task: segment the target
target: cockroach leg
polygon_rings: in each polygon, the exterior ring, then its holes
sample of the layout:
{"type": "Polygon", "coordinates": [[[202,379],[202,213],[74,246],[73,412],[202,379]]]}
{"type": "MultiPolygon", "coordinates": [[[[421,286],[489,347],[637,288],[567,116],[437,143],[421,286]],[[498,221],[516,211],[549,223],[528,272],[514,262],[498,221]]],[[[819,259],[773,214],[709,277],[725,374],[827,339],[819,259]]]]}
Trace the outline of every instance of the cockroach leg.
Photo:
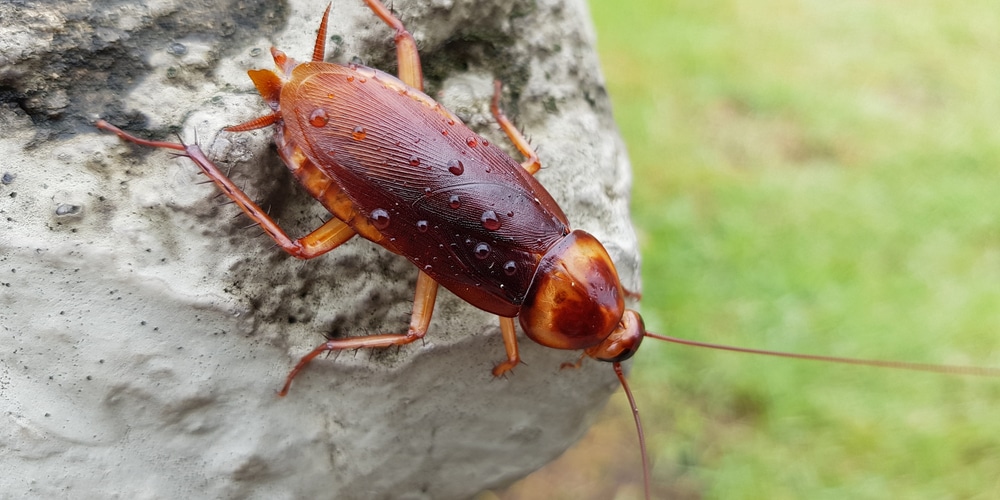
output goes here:
{"type": "Polygon", "coordinates": [[[622,290],[626,298],[637,300],[642,300],[642,293],[628,289],[623,287],[622,290]]]}
{"type": "Polygon", "coordinates": [[[170,149],[185,152],[179,156],[188,156],[185,144],[160,141],[153,141],[140,138],[129,134],[114,126],[100,118],[95,124],[97,128],[111,132],[117,135],[121,139],[140,145],[149,147],[170,149]]]}
{"type": "Polygon", "coordinates": [[[496,377],[500,377],[515,367],[520,361],[516,336],[516,328],[514,318],[504,317],[500,317],[500,326],[507,356],[507,360],[496,365],[493,369],[492,374],[496,377]]]}
{"type": "Polygon", "coordinates": [[[305,236],[295,241],[301,246],[301,255],[294,255],[301,258],[306,259],[312,258],[323,254],[337,247],[352,238],[356,233],[344,222],[336,218],[331,218],[319,227],[305,236]]]}
{"type": "Polygon", "coordinates": [[[99,128],[114,133],[124,140],[145,146],[183,151],[185,156],[193,160],[209,178],[249,217],[260,226],[275,242],[280,247],[288,253],[298,258],[305,259],[314,258],[327,252],[347,241],[356,234],[347,224],[337,219],[331,219],[309,234],[296,240],[292,240],[283,229],[238,187],[215,165],[211,162],[197,144],[187,144],[158,141],[150,141],[133,136],[110,124],[103,120],[98,120],[95,125],[99,128]]]}
{"type": "Polygon", "coordinates": [[[424,337],[429,327],[434,307],[437,292],[439,284],[421,270],[418,275],[413,306],[409,328],[407,334],[380,334],[328,340],[303,357],[289,373],[279,396],[285,396],[289,391],[293,379],[315,358],[324,353],[348,349],[377,348],[409,344],[424,337]]]}
{"type": "Polygon", "coordinates": [[[577,361],[572,363],[568,362],[564,362],[560,364],[560,370],[565,369],[577,369],[581,368],[584,360],[587,354],[582,352],[577,361]]]}
{"type": "Polygon", "coordinates": [[[398,71],[398,78],[408,85],[422,91],[423,85],[422,67],[415,41],[399,19],[394,16],[390,10],[377,0],[364,0],[370,9],[388,25],[395,30],[394,39],[397,51],[398,71]]]}
{"type": "Polygon", "coordinates": [[[271,114],[255,118],[239,124],[227,127],[224,130],[228,132],[241,132],[259,129],[272,125],[278,121],[282,116],[276,112],[271,114]]]}
{"type": "Polygon", "coordinates": [[[533,175],[540,169],[541,165],[537,155],[530,145],[528,140],[524,136],[505,115],[499,106],[499,102],[502,90],[502,84],[498,79],[494,83],[494,95],[491,102],[491,111],[501,128],[506,134],[515,146],[527,159],[520,164],[528,173],[533,175]]]}

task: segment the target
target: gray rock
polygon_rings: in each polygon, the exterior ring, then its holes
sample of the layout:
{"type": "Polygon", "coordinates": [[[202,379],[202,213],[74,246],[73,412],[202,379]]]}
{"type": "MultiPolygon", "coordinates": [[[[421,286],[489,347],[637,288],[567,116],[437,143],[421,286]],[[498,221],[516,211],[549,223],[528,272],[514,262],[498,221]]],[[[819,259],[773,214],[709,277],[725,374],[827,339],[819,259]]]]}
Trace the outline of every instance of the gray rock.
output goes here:
{"type": "MultiPolygon", "coordinates": [[[[270,129],[232,135],[221,128],[266,113],[245,70],[274,67],[267,49],[273,44],[297,59],[308,59],[324,3],[247,0],[190,4],[163,0],[142,5],[107,1],[58,3],[23,1],[0,4],[0,286],[0,469],[0,490],[23,497],[231,498],[466,498],[483,489],[502,487],[553,459],[580,437],[617,384],[609,365],[587,361],[580,370],[559,370],[560,363],[575,360],[578,353],[542,348],[521,336],[523,364],[507,379],[493,380],[489,369],[505,355],[496,319],[441,291],[427,341],[395,349],[344,354],[310,364],[285,399],[275,396],[288,370],[326,334],[337,336],[403,331],[408,321],[416,272],[407,261],[359,238],[318,259],[303,262],[287,256],[220,198],[189,161],[124,143],[91,127],[97,116],[142,135],[166,139],[176,133],[198,142],[294,235],[303,235],[329,216],[291,180],[270,145],[270,129]]],[[[611,117],[584,1],[396,1],[393,5],[421,47],[429,93],[497,144],[509,144],[488,113],[493,77],[506,82],[504,108],[538,145],[544,168],[538,175],[575,224],[607,244],[627,288],[639,289],[636,242],[628,220],[629,164],[611,117]]],[[[392,32],[359,1],[336,1],[330,19],[328,61],[357,59],[389,72],[395,69],[392,32]]]]}

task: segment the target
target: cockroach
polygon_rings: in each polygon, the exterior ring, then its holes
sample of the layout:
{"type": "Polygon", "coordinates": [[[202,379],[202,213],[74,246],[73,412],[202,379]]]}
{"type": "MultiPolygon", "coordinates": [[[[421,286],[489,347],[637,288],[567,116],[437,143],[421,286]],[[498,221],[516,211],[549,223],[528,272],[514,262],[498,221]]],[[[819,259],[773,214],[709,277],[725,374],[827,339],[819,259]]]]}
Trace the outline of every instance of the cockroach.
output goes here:
{"type": "Polygon", "coordinates": [[[610,363],[627,396],[637,428],[646,498],[650,496],[649,464],[638,409],[622,370],[622,362],[632,357],[645,337],[688,345],[773,356],[925,371],[998,376],[1000,370],[783,353],[688,341],[646,331],[640,313],[625,307],[626,290],[606,249],[595,237],[579,229],[571,229],[566,215],[533,175],[540,169],[539,157],[500,108],[501,84],[496,81],[490,112],[525,160],[518,162],[468,128],[453,114],[422,92],[423,75],[414,37],[380,0],[364,0],[368,7],[395,31],[399,78],[358,64],[343,65],[323,62],[329,4],[320,23],[311,61],[300,63],[274,47],[270,50],[278,70],[251,70],[248,74],[272,112],[223,130],[241,132],[274,126],[278,154],[303,187],[334,216],[306,236],[294,240],[205,155],[198,145],[146,140],[129,134],[100,119],[95,126],[138,145],[175,150],[193,161],[232,201],[286,252],[300,259],[316,258],[358,235],[410,260],[419,270],[409,328],[405,334],[380,334],[327,340],[306,355],[292,368],[279,394],[285,397],[294,378],[318,355],[332,351],[405,345],[424,337],[430,323],[438,286],[443,286],[473,306],[498,316],[507,357],[492,369],[493,376],[503,376],[519,363],[515,317],[528,338],[548,348],[583,351],[575,367],[587,357],[610,363]],[[404,134],[429,139],[425,141],[398,140],[404,134]]]}

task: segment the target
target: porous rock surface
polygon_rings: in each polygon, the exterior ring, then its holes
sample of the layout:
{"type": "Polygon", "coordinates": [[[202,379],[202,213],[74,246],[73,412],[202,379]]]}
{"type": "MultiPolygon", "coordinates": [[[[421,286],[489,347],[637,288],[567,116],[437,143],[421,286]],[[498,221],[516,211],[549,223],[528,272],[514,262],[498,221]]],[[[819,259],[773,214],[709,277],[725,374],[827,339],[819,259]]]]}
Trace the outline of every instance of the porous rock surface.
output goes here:
{"type": "MultiPolygon", "coordinates": [[[[123,2],[100,0],[58,3],[26,0],[0,4],[0,420],[0,491],[21,498],[467,498],[484,489],[502,487],[556,457],[580,436],[617,385],[609,365],[587,362],[579,370],[559,370],[578,353],[545,349],[520,336],[524,364],[506,379],[493,380],[489,369],[505,355],[496,319],[441,291],[427,340],[397,349],[343,354],[310,364],[285,399],[275,395],[291,365],[327,335],[340,336],[403,331],[408,320],[416,271],[408,262],[359,237],[321,258],[303,262],[285,255],[231,206],[223,205],[189,161],[123,143],[91,126],[96,116],[148,137],[195,139],[293,235],[303,235],[329,216],[292,181],[270,146],[270,129],[232,135],[219,129],[267,112],[244,72],[273,66],[268,49],[273,44],[297,59],[309,59],[323,1],[123,2]]],[[[628,218],[629,165],[611,118],[584,0],[396,0],[393,5],[421,47],[429,92],[490,140],[508,145],[487,111],[494,77],[505,81],[504,107],[540,148],[543,169],[538,175],[578,228],[590,231],[606,244],[628,288],[638,289],[636,242],[628,218]]],[[[337,0],[331,11],[327,61],[359,61],[394,72],[392,32],[357,0],[337,0]]]]}

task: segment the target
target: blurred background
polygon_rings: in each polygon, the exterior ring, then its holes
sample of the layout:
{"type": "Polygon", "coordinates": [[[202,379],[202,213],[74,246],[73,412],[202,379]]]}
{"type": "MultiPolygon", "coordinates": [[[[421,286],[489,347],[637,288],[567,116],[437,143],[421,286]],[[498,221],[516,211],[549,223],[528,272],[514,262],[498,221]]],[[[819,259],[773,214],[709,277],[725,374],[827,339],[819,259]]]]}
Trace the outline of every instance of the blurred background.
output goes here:
{"type": "MultiPolygon", "coordinates": [[[[765,349],[855,357],[1000,367],[1000,5],[994,1],[814,1],[590,0],[602,61],[617,120],[629,148],[636,178],[632,207],[643,249],[643,312],[650,330],[679,337],[765,349]]],[[[1000,380],[845,366],[717,352],[645,341],[632,366],[631,380],[644,419],[657,498],[787,499],[900,498],[1000,498],[1000,380]]],[[[503,499],[640,498],[642,479],[634,428],[623,396],[618,395],[593,431],[563,458],[499,495],[503,499]]]]}

